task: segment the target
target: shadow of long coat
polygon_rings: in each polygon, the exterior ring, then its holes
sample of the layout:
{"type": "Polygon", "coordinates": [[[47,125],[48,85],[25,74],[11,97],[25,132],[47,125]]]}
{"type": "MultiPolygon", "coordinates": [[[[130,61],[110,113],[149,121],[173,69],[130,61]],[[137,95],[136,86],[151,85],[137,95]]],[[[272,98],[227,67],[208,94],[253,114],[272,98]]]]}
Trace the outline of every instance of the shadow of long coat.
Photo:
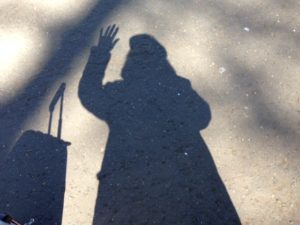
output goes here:
{"type": "Polygon", "coordinates": [[[83,105],[98,118],[105,121],[109,126],[109,136],[101,171],[98,176],[100,183],[94,218],[94,225],[105,225],[109,224],[126,225],[134,224],[138,225],[161,224],[169,225],[216,224],[240,224],[238,216],[227,192],[219,176],[213,160],[205,143],[199,132],[207,127],[211,118],[209,105],[193,90],[189,81],[177,75],[167,60],[167,54],[164,48],[152,37],[148,35],[138,35],[131,38],[130,43],[130,50],[122,72],[122,80],[103,85],[102,81],[106,67],[109,61],[110,55],[99,52],[93,47],[90,57],[79,86],[79,96],[83,105]]]}

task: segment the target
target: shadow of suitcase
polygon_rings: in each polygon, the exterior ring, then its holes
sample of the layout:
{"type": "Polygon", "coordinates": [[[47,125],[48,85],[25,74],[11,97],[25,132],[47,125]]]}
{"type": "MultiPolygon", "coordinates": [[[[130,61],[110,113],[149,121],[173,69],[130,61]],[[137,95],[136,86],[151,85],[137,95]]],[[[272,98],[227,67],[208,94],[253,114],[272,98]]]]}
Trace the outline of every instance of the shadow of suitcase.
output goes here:
{"type": "Polygon", "coordinates": [[[53,99],[49,107],[50,115],[48,134],[37,131],[30,130],[25,132],[16,143],[1,169],[0,177],[1,181],[0,190],[0,211],[6,212],[14,216],[16,220],[22,223],[28,222],[30,218],[34,218],[37,224],[50,225],[60,225],[62,220],[65,186],[67,155],[67,146],[71,143],[61,140],[63,94],[66,84],[62,84],[53,99]],[[50,136],[52,119],[52,114],[55,106],[59,99],[61,99],[60,116],[59,122],[58,137],[50,136]]]}

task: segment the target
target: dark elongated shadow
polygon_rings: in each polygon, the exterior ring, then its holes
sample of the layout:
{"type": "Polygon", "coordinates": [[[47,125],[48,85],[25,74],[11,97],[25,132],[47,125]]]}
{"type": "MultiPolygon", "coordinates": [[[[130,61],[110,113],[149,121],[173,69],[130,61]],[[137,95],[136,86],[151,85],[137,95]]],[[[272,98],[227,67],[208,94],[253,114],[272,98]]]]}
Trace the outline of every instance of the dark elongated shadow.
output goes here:
{"type": "Polygon", "coordinates": [[[41,104],[48,91],[58,79],[63,79],[70,69],[70,65],[78,54],[86,47],[90,40],[92,35],[96,29],[111,12],[113,9],[130,0],[99,0],[99,1],[89,15],[84,19],[74,28],[64,33],[61,44],[61,48],[55,52],[40,73],[35,75],[33,80],[25,87],[22,92],[18,93],[16,97],[8,102],[0,106],[0,122],[1,126],[0,131],[0,152],[3,157],[6,154],[15,140],[15,137],[21,128],[23,124],[41,104]]]}
{"type": "Polygon", "coordinates": [[[109,126],[109,136],[105,154],[99,176],[100,184],[94,217],[94,225],[120,224],[124,225],[139,224],[170,224],[174,225],[215,224],[240,224],[240,220],[217,170],[208,148],[199,132],[207,127],[211,119],[210,106],[193,90],[189,81],[177,75],[167,59],[167,53],[163,46],[153,37],[145,34],[135,36],[130,39],[130,50],[121,74],[124,79],[103,85],[102,81],[110,56],[103,46],[93,47],[79,87],[79,96],[84,107],[100,119],[105,121],[109,126]]]}
{"type": "Polygon", "coordinates": [[[55,224],[60,225],[62,221],[62,217],[64,201],[65,184],[67,157],[67,146],[71,143],[61,140],[62,126],[63,100],[65,85],[63,82],[52,100],[49,107],[50,115],[48,134],[30,130],[25,132],[20,138],[0,168],[0,178],[1,182],[0,189],[0,210],[10,214],[23,224],[33,218],[39,224],[55,224]],[[58,102],[60,107],[57,137],[50,135],[52,118],[52,113],[58,102]]]}

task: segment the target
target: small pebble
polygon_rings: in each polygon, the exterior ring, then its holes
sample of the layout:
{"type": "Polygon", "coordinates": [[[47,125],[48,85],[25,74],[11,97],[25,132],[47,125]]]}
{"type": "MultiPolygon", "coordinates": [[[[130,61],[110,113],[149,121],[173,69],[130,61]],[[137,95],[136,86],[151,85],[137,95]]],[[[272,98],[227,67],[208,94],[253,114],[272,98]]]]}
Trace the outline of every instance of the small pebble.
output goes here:
{"type": "Polygon", "coordinates": [[[219,69],[219,73],[222,74],[227,71],[226,70],[224,67],[220,67],[219,69]]]}
{"type": "Polygon", "coordinates": [[[250,32],[250,28],[246,27],[242,28],[245,30],[243,31],[250,32]]]}

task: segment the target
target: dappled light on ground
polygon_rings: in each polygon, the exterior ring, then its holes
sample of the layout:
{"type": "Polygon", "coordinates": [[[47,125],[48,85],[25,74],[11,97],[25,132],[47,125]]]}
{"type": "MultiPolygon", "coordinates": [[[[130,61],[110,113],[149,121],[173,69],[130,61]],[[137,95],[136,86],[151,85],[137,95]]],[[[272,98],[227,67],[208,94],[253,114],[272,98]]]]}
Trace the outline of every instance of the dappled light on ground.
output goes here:
{"type": "Polygon", "coordinates": [[[0,31],[0,56],[1,64],[0,71],[1,69],[0,82],[1,95],[0,104],[3,104],[12,99],[19,93],[26,84],[30,83],[34,72],[36,72],[41,68],[41,64],[46,56],[47,47],[47,42],[41,34],[36,32],[29,32],[21,27],[15,27],[11,28],[9,27],[0,31]]]}
{"type": "Polygon", "coordinates": [[[47,132],[48,105],[61,82],[67,82],[65,98],[62,137],[72,143],[68,151],[66,192],[63,224],[91,224],[98,186],[96,175],[100,170],[109,131],[108,125],[94,117],[81,105],[77,95],[79,81],[88,58],[91,47],[97,43],[100,27],[116,23],[120,28],[118,35],[120,39],[112,53],[111,60],[106,72],[104,83],[121,79],[121,71],[124,65],[129,48],[129,38],[135,35],[144,33],[153,35],[164,47],[168,53],[168,59],[177,74],[189,80],[194,90],[209,103],[212,113],[212,119],[209,127],[201,132],[215,163],[221,178],[243,224],[296,224],[299,219],[298,210],[300,206],[299,128],[300,96],[299,61],[300,19],[299,15],[300,5],[297,1],[268,0],[240,1],[193,0],[189,1],[133,0],[82,0],[75,3],[69,0],[59,1],[0,1],[0,17],[4,21],[0,31],[0,93],[1,113],[0,123],[1,149],[6,153],[24,131],[32,129],[47,132]]]}

